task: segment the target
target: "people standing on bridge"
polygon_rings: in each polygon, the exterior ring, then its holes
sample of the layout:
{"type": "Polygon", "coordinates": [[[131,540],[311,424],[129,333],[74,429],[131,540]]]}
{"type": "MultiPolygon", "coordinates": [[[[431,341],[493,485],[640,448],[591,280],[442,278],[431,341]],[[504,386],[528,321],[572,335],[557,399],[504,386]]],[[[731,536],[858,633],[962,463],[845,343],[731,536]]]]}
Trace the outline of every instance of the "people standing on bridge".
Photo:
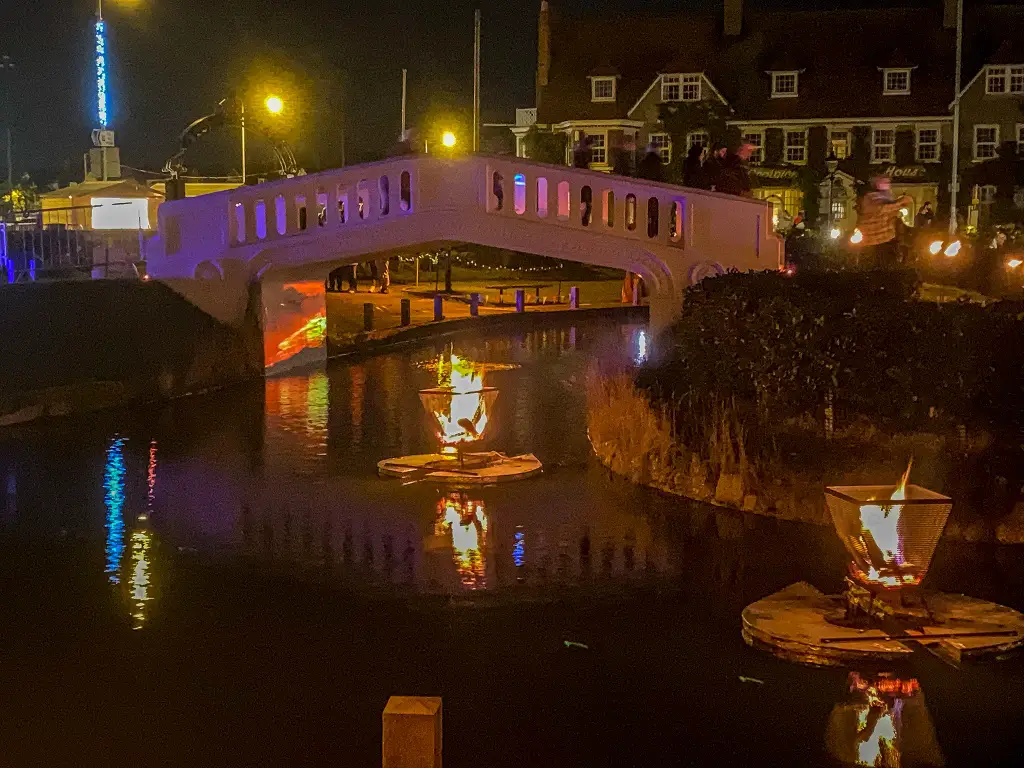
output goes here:
{"type": "Polygon", "coordinates": [[[612,149],[613,165],[613,173],[622,176],[633,176],[635,164],[636,146],[634,139],[629,138],[624,140],[621,146],[612,149]]]}
{"type": "Polygon", "coordinates": [[[392,153],[395,156],[416,154],[420,152],[421,143],[415,134],[414,129],[407,129],[400,138],[392,153]]]}
{"type": "Polygon", "coordinates": [[[871,181],[873,188],[861,201],[857,226],[862,236],[861,243],[867,253],[873,256],[873,265],[877,268],[893,268],[899,260],[899,246],[896,229],[896,221],[901,215],[901,209],[913,204],[912,198],[906,194],[895,201],[892,196],[890,178],[881,175],[873,177],[871,181]]]}
{"type": "Polygon", "coordinates": [[[574,147],[573,152],[573,164],[575,168],[582,169],[589,169],[592,160],[593,152],[592,148],[593,140],[589,135],[583,133],[574,147]]]}
{"type": "Polygon", "coordinates": [[[703,178],[702,181],[702,188],[710,190],[715,190],[721,168],[727,149],[723,144],[716,142],[708,148],[704,156],[704,161],[702,167],[703,178]]]}
{"type": "Polygon", "coordinates": [[[664,167],[660,153],[657,147],[653,143],[647,145],[644,156],[638,164],[637,177],[649,181],[660,182],[664,181],[664,167]]]}
{"type": "Polygon", "coordinates": [[[706,153],[706,148],[699,144],[695,144],[688,152],[683,164],[683,180],[684,186],[695,188],[704,188],[706,179],[704,168],[704,164],[706,153]]]}
{"type": "Polygon", "coordinates": [[[726,153],[719,166],[715,183],[715,190],[724,193],[747,197],[751,196],[751,186],[747,164],[754,148],[751,144],[744,142],[735,150],[726,153]]]}

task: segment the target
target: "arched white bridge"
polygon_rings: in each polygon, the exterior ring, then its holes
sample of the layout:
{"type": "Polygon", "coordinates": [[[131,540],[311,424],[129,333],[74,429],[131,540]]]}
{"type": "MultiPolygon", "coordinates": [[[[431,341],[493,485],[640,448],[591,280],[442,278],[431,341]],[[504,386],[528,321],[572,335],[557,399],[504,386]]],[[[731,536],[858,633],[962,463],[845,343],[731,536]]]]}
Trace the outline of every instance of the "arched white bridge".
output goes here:
{"type": "Polygon", "coordinates": [[[782,262],[782,242],[772,231],[770,207],[762,201],[512,158],[479,156],[457,158],[407,156],[166,203],[159,208],[158,233],[147,249],[147,270],[152,277],[164,280],[215,316],[228,320],[238,315],[226,306],[218,309],[215,285],[195,286],[190,283],[256,281],[270,270],[293,270],[304,265],[323,264],[325,269],[424,246],[469,242],[641,273],[649,289],[652,327],[663,328],[678,314],[685,287],[705,277],[729,270],[775,270],[782,262]]]}

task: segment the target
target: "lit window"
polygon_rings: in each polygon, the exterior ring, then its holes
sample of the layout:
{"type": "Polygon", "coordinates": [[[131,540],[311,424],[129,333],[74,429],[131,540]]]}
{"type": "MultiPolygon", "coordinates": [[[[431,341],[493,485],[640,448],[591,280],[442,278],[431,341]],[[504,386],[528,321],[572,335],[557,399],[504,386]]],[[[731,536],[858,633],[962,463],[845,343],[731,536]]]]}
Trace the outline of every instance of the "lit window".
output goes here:
{"type": "Polygon", "coordinates": [[[798,90],[798,74],[795,70],[785,72],[772,72],[772,97],[793,97],[797,96],[798,90]]]}
{"type": "Polygon", "coordinates": [[[658,152],[663,164],[667,164],[671,162],[672,152],[671,138],[669,134],[665,133],[651,133],[649,137],[650,144],[654,146],[658,152]]]}
{"type": "Polygon", "coordinates": [[[607,101],[615,101],[616,97],[616,81],[615,77],[591,77],[592,95],[592,101],[596,102],[607,101]]]}
{"type": "Polygon", "coordinates": [[[883,93],[886,95],[904,95],[910,93],[910,85],[911,69],[885,69],[883,72],[883,93]]]}
{"type": "Polygon", "coordinates": [[[939,128],[918,128],[917,132],[916,157],[919,162],[938,162],[940,151],[939,138],[939,128]]]}
{"type": "Polygon", "coordinates": [[[892,162],[895,158],[895,130],[887,128],[874,128],[872,136],[872,162],[892,162]]]}
{"type": "Polygon", "coordinates": [[[688,151],[695,146],[708,147],[710,139],[708,133],[703,131],[698,131],[688,134],[687,139],[687,149],[688,151]]]}
{"type": "Polygon", "coordinates": [[[149,230],[149,201],[145,198],[92,198],[92,228],[98,230],[149,230]]]}
{"type": "Polygon", "coordinates": [[[1011,67],[1010,72],[1009,89],[1011,93],[1024,93],[1024,66],[1019,67],[1011,67]]]}
{"type": "Polygon", "coordinates": [[[606,144],[606,135],[602,133],[588,134],[592,141],[591,146],[591,165],[602,165],[607,163],[606,144]]]}
{"type": "Polygon", "coordinates": [[[785,160],[789,163],[802,164],[806,162],[806,139],[807,135],[805,131],[786,131],[785,136],[785,160]]]}
{"type": "Polygon", "coordinates": [[[763,132],[756,131],[742,133],[742,139],[743,143],[751,145],[753,148],[749,160],[749,164],[760,164],[763,160],[763,150],[764,136],[763,132]]]}
{"type": "Polygon", "coordinates": [[[999,126],[995,125],[976,125],[974,128],[974,160],[984,160],[996,158],[998,154],[999,134],[999,126]]]}
{"type": "Polygon", "coordinates": [[[990,67],[987,69],[986,84],[986,93],[991,94],[996,94],[1005,93],[1007,88],[1007,67],[990,67]]]}
{"type": "Polygon", "coordinates": [[[836,158],[841,160],[849,157],[849,133],[844,130],[836,130],[831,132],[830,137],[831,152],[835,154],[836,158]]]}
{"type": "Polygon", "coordinates": [[[701,101],[701,75],[662,75],[662,102],[683,101],[701,101]]]}

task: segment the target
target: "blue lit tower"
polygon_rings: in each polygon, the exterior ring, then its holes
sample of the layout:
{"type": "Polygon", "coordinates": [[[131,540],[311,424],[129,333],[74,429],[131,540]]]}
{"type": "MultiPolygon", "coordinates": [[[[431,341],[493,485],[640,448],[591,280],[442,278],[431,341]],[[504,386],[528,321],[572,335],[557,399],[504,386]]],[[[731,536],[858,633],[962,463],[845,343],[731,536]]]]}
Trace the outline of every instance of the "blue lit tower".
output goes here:
{"type": "Polygon", "coordinates": [[[96,115],[98,126],[92,133],[93,149],[89,151],[88,174],[91,178],[106,180],[120,177],[119,153],[116,147],[114,134],[110,127],[108,79],[108,59],[106,23],[103,18],[102,0],[97,0],[97,6],[94,33],[96,80],[96,115]]]}

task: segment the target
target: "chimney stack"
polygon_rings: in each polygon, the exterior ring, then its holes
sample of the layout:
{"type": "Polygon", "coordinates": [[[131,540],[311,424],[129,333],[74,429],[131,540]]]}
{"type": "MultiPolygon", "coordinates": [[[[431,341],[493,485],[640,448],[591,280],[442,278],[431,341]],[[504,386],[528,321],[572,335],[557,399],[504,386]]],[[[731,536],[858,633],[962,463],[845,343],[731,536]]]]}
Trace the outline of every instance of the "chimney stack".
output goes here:
{"type": "Polygon", "coordinates": [[[538,24],[538,55],[536,77],[536,106],[539,106],[541,99],[541,92],[548,84],[551,59],[551,43],[550,14],[548,0],[541,0],[538,24]]]}
{"type": "MultiPolygon", "coordinates": [[[[740,35],[742,29],[743,13],[743,0],[724,0],[724,24],[723,29],[725,36],[736,36],[740,35]]],[[[951,0],[946,0],[947,4],[951,0]]]]}
{"type": "Polygon", "coordinates": [[[958,15],[958,0],[944,0],[943,28],[948,29],[954,29],[957,27],[958,15]]]}

